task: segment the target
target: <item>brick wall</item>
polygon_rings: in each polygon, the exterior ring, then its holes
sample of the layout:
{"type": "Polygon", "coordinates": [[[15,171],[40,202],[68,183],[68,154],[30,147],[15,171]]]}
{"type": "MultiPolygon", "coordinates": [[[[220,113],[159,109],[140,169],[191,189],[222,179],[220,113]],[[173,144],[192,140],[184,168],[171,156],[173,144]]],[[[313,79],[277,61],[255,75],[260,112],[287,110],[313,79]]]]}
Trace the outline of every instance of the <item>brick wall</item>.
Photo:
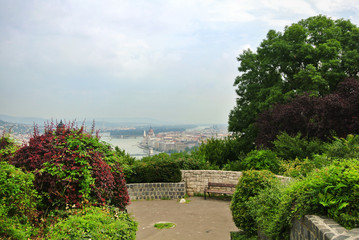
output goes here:
{"type": "Polygon", "coordinates": [[[178,183],[141,183],[127,184],[128,193],[131,200],[154,199],[176,199],[184,197],[186,193],[186,186],[185,182],[180,182],[178,183]]]}

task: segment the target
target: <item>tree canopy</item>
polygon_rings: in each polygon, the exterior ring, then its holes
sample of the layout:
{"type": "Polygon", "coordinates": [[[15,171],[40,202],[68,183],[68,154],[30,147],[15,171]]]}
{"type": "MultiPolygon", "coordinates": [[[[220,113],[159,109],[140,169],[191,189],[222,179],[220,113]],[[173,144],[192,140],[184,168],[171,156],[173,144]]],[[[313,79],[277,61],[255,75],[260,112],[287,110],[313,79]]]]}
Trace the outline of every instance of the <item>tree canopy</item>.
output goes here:
{"type": "Polygon", "coordinates": [[[287,103],[274,105],[274,107],[259,114],[256,123],[258,130],[256,141],[257,146],[263,146],[270,147],[272,142],[281,132],[285,132],[291,136],[294,136],[299,133],[308,138],[312,139],[317,138],[325,141],[331,138],[333,134],[339,137],[343,138],[350,134],[359,134],[359,79],[350,78],[343,81],[338,84],[337,90],[323,97],[317,97],[306,94],[297,97],[287,103]]]}
{"type": "Polygon", "coordinates": [[[242,52],[237,59],[240,64],[238,68],[240,75],[236,78],[235,83],[237,96],[236,105],[229,115],[229,130],[240,134],[243,142],[252,145],[257,134],[257,130],[254,124],[259,113],[268,109],[276,103],[286,103],[295,96],[308,92],[313,96],[324,96],[335,90],[339,82],[349,77],[357,77],[359,70],[359,28],[347,20],[342,19],[334,20],[325,16],[319,15],[300,21],[285,28],[283,33],[270,30],[267,35],[255,52],[249,49],[242,52]]]}

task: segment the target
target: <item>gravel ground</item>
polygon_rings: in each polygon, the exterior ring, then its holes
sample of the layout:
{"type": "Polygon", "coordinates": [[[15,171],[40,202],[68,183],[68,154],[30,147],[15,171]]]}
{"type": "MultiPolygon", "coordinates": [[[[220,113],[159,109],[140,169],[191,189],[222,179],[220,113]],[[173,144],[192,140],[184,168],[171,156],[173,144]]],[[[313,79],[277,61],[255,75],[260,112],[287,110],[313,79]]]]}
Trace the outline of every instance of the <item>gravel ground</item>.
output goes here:
{"type": "Polygon", "coordinates": [[[128,212],[132,215],[139,224],[137,235],[137,240],[180,240],[189,239],[194,240],[198,239],[205,240],[225,240],[230,239],[230,232],[239,230],[234,224],[229,207],[230,203],[229,201],[218,199],[209,199],[205,200],[200,197],[191,197],[189,203],[179,203],[179,200],[149,200],[133,201],[127,208],[128,212]],[[158,229],[154,228],[154,224],[158,222],[171,222],[177,225],[171,229],[158,229]]]}

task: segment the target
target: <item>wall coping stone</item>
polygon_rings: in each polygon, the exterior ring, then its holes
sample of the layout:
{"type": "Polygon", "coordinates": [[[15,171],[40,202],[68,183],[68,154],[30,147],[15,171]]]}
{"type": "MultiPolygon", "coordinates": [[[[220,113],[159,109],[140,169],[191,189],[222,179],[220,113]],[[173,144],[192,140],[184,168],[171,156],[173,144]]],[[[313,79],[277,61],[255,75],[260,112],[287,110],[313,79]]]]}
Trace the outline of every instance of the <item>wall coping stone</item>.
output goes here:
{"type": "Polygon", "coordinates": [[[302,219],[298,220],[299,219],[294,219],[290,239],[293,240],[297,240],[301,239],[306,240],[351,240],[359,240],[359,228],[348,230],[343,227],[334,221],[334,220],[324,216],[310,215],[305,215],[302,219]]]}

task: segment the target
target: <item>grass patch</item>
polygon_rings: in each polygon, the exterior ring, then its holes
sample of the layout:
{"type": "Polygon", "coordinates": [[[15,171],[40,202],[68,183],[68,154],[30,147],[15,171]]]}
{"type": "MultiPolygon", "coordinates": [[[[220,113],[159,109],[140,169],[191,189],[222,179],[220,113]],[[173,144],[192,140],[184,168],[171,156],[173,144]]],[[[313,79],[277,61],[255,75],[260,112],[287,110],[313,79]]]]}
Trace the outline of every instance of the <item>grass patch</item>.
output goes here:
{"type": "Polygon", "coordinates": [[[167,229],[174,228],[176,225],[173,223],[168,222],[166,223],[156,223],[154,226],[155,228],[160,229],[167,229]]]}
{"type": "Polygon", "coordinates": [[[231,240],[256,240],[258,239],[257,236],[249,236],[247,235],[243,232],[231,232],[231,240]]]}

